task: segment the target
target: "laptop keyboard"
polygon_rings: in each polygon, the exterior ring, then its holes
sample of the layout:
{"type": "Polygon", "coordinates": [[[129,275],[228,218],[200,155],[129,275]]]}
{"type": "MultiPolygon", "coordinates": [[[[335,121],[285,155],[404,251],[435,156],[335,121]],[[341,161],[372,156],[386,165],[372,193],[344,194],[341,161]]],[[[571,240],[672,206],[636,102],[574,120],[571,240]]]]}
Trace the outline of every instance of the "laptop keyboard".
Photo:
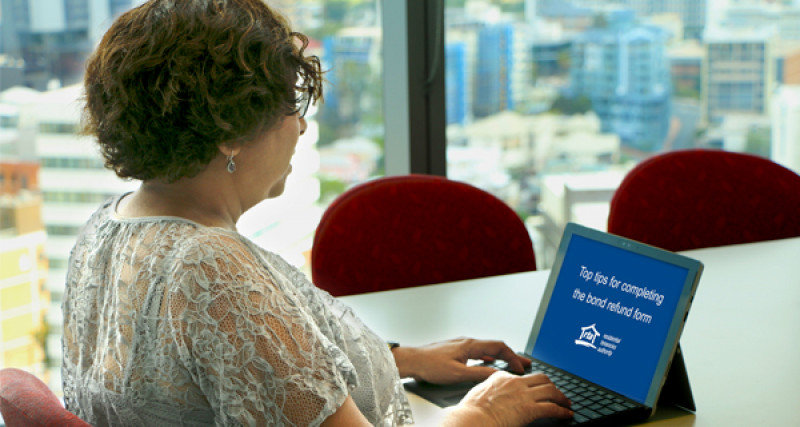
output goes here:
{"type": "MultiPolygon", "coordinates": [[[[617,395],[597,387],[578,378],[544,364],[533,361],[531,366],[525,373],[538,372],[544,372],[550,379],[566,396],[572,403],[571,408],[575,414],[572,420],[567,420],[564,425],[577,425],[592,421],[605,416],[634,409],[637,405],[617,395]]],[[[507,371],[508,364],[501,360],[497,360],[492,363],[487,363],[484,365],[507,371]]]]}

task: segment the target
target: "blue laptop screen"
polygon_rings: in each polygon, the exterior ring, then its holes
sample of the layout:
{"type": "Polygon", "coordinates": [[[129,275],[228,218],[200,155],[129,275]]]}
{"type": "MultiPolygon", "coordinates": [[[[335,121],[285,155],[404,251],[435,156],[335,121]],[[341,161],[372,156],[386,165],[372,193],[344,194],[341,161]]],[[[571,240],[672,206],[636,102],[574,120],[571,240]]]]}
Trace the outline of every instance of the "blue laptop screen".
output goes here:
{"type": "Polygon", "coordinates": [[[538,359],[640,402],[645,401],[689,271],[684,268],[577,235],[572,235],[531,355],[538,359]]]}

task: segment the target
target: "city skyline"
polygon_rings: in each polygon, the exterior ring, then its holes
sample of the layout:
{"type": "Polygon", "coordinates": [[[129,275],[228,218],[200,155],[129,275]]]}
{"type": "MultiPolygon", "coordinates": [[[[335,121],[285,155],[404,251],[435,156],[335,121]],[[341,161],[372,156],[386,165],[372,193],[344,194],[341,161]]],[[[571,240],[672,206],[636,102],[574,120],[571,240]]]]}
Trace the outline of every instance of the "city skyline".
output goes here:
{"type": "MultiPolygon", "coordinates": [[[[543,23],[539,30],[562,35],[562,40],[537,44],[521,13],[503,14],[499,4],[473,3],[472,10],[447,8],[443,49],[445,53],[448,176],[491,191],[529,220],[529,227],[542,254],[547,254],[548,235],[557,235],[542,224],[558,229],[569,217],[602,228],[607,202],[625,172],[639,160],[662,150],[697,147],[757,151],[800,171],[800,150],[791,149],[799,131],[790,125],[800,112],[792,100],[797,92],[787,88],[773,98],[771,88],[791,87],[778,80],[794,77],[777,73],[779,61],[787,70],[800,62],[800,48],[767,49],[759,68],[746,78],[766,80],[760,95],[764,110],[745,116],[724,105],[726,97],[712,98],[714,104],[708,108],[708,86],[716,93],[746,93],[741,81],[730,87],[729,80],[738,77],[736,63],[726,62],[709,71],[709,57],[718,59],[718,50],[737,52],[743,49],[731,41],[709,43],[666,39],[647,28],[658,25],[639,16],[627,39],[641,41],[635,58],[632,45],[609,40],[605,49],[595,49],[592,35],[605,34],[595,22],[554,19],[543,23]],[[660,139],[651,147],[632,145],[630,134],[656,129],[660,139]],[[674,85],[677,70],[681,72],[682,93],[664,92],[674,85]],[[587,80],[576,98],[567,97],[579,78],[587,80]],[[703,113],[720,110],[718,122],[704,120],[703,113]],[[606,102],[605,109],[588,107],[581,95],[593,102],[606,102]],[[592,59],[586,68],[578,68],[577,57],[592,59]],[[623,61],[633,73],[622,73],[615,67],[623,61]],[[583,34],[584,47],[576,48],[577,34],[583,34]],[[780,126],[782,130],[770,136],[769,129],[780,126]],[[592,94],[591,89],[605,88],[603,93],[592,94]],[[671,82],[663,79],[664,67],[671,82]],[[650,91],[659,97],[646,98],[650,91]]],[[[291,8],[293,21],[317,23],[307,30],[315,35],[309,52],[319,55],[330,70],[325,104],[313,107],[309,116],[310,130],[299,145],[286,195],[254,209],[240,224],[242,233],[300,266],[305,264],[316,224],[327,202],[352,184],[383,173],[384,162],[383,125],[383,91],[382,33],[379,23],[365,29],[363,24],[378,20],[376,2],[360,1],[351,9],[336,10],[291,8]]],[[[51,83],[59,77],[36,70],[30,80],[37,90],[18,86],[0,91],[0,157],[4,160],[34,160],[40,164],[43,227],[48,235],[44,250],[50,264],[46,288],[52,295],[48,320],[52,324],[49,348],[58,347],[60,313],[58,306],[69,251],[81,225],[98,204],[112,195],[134,189],[137,183],[121,181],[105,168],[90,139],[73,135],[79,124],[79,81],[51,83]]],[[[727,12],[717,9],[730,0],[711,0],[705,22],[717,23],[727,12]]]]}

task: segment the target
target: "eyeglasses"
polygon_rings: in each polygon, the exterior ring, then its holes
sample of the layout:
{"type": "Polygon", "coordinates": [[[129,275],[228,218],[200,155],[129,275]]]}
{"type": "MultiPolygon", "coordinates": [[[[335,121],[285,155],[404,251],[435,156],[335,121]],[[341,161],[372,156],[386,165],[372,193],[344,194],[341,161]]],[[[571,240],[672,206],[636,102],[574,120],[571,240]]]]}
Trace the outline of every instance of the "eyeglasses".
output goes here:
{"type": "Polygon", "coordinates": [[[310,87],[304,92],[297,92],[296,101],[296,106],[295,113],[299,114],[299,118],[304,118],[310,106],[312,98],[311,94],[314,90],[310,87]]]}

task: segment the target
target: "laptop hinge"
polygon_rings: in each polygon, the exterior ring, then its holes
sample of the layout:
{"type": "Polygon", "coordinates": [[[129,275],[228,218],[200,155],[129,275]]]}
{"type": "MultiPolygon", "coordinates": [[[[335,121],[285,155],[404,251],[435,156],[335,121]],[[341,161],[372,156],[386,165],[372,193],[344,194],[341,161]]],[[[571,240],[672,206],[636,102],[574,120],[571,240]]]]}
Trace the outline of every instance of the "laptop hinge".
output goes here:
{"type": "Polygon", "coordinates": [[[696,411],[696,408],[680,344],[678,344],[673,360],[663,387],[659,397],[658,405],[672,405],[692,412],[696,411]]]}

